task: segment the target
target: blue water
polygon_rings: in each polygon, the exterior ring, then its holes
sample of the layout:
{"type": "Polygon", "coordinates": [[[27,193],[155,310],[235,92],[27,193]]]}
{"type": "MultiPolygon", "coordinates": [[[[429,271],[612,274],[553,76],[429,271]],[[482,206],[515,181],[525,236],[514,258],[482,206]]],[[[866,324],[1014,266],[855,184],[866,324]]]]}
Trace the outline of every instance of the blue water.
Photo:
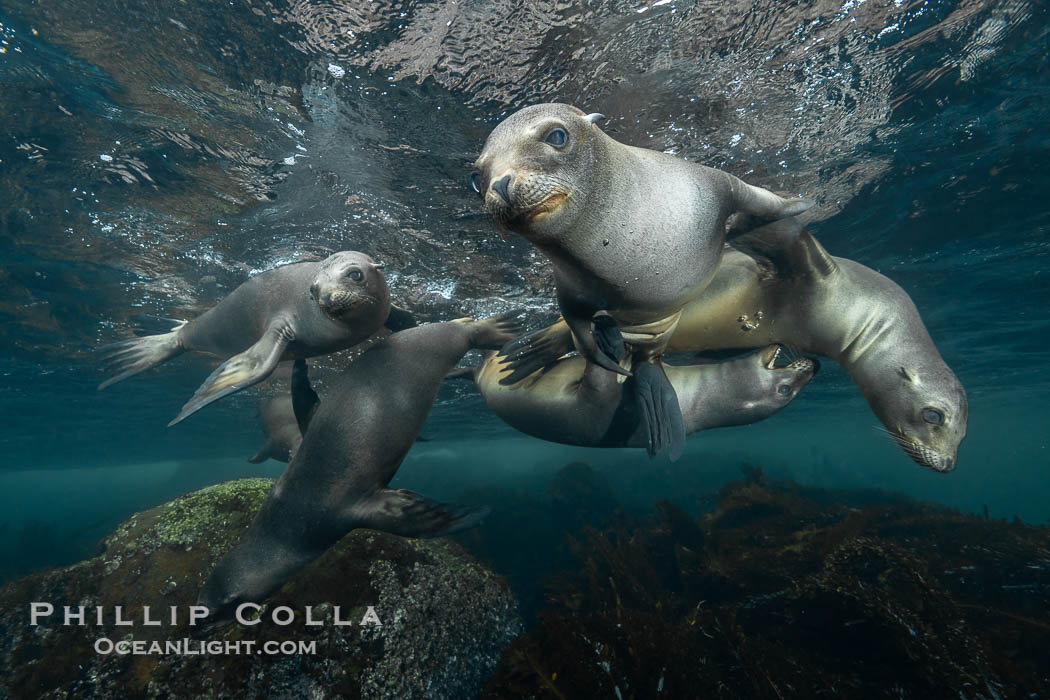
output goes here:
{"type": "MultiPolygon", "coordinates": [[[[187,355],[99,394],[94,347],[127,336],[135,313],[182,318],[199,314],[258,270],[340,249],[359,249],[382,261],[395,298],[426,322],[525,306],[538,324],[554,313],[549,268],[526,241],[501,238],[469,187],[470,165],[493,126],[522,105],[566,101],[610,117],[603,127],[616,139],[719,167],[758,185],[818,200],[805,220],[831,253],[857,260],[892,278],[911,295],[942,355],[966,387],[971,414],[957,469],[944,476],[917,466],[873,428],[878,423],[844,372],[830,363],[787,410],[762,424],[692,436],[682,461],[557,446],[525,438],[497,420],[468,386],[447,386],[397,482],[441,499],[484,484],[539,490],[559,467],[578,459],[595,464],[623,501],[640,509],[669,496],[694,511],[745,462],[809,485],[888,489],[976,512],[1045,524],[1050,515],[1047,393],[1050,389],[1050,203],[1050,28],[1047,5],[1033,0],[815,3],[603,2],[584,7],[510,2],[250,3],[163,2],[122,5],[73,1],[60,3],[4,2],[0,9],[0,451],[0,577],[79,560],[123,517],[195,488],[236,476],[279,473],[283,464],[245,464],[262,439],[253,412],[267,385],[228,398],[170,430],[164,427],[213,366],[187,355]]],[[[318,362],[321,387],[341,361],[318,362]]]]}

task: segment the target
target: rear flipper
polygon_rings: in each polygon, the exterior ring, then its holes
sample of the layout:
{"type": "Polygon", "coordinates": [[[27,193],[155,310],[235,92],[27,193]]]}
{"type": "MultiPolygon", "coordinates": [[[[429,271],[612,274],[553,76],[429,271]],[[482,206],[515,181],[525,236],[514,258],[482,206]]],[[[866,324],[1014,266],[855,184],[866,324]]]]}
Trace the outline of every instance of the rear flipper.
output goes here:
{"type": "Polygon", "coordinates": [[[370,528],[406,537],[431,537],[448,535],[478,525],[490,512],[489,507],[474,507],[441,503],[408,490],[384,488],[377,491],[371,498],[355,506],[352,516],[356,527],[370,528]]]}
{"type": "Polygon", "coordinates": [[[472,321],[472,347],[479,349],[490,349],[497,350],[523,333],[524,329],[522,321],[518,318],[522,313],[523,309],[517,309],[500,315],[472,321]]]}
{"type": "Polygon", "coordinates": [[[137,314],[129,319],[134,323],[133,332],[135,336],[140,337],[163,334],[179,329],[188,322],[184,320],[171,319],[150,314],[137,314]]]}
{"type": "Polygon", "coordinates": [[[504,385],[514,384],[535,372],[551,364],[575,349],[571,333],[563,319],[551,326],[523,335],[507,344],[498,353],[503,357],[501,364],[505,365],[513,371],[499,380],[499,384],[504,385]]]}
{"type": "Polygon", "coordinates": [[[182,409],[178,416],[169,423],[170,428],[203,407],[217,400],[261,381],[270,375],[276,367],[284,351],[291,339],[291,334],[284,325],[275,323],[269,327],[263,337],[246,351],[232,357],[221,365],[210,375],[182,409]]]}
{"type": "Polygon", "coordinates": [[[648,434],[647,452],[651,458],[661,452],[665,447],[669,448],[669,457],[672,462],[679,459],[684,448],[685,431],[683,418],[676,393],[659,363],[643,361],[634,365],[635,390],[640,412],[642,423],[648,434]]]}
{"type": "Polygon", "coordinates": [[[104,381],[97,388],[101,390],[145,370],[160,364],[185,351],[178,333],[186,321],[176,322],[174,329],[164,333],[135,338],[106,345],[96,350],[101,356],[108,372],[117,372],[116,375],[104,381]]]}
{"type": "Polygon", "coordinates": [[[249,463],[256,464],[261,463],[271,458],[282,461],[279,456],[284,454],[283,450],[277,445],[275,441],[271,439],[267,439],[263,446],[259,450],[258,452],[247,460],[249,463]]]}
{"type": "Polygon", "coordinates": [[[293,411],[301,434],[305,436],[310,421],[321,401],[309,382],[307,362],[302,358],[297,358],[294,363],[291,378],[291,392],[293,411]]]}

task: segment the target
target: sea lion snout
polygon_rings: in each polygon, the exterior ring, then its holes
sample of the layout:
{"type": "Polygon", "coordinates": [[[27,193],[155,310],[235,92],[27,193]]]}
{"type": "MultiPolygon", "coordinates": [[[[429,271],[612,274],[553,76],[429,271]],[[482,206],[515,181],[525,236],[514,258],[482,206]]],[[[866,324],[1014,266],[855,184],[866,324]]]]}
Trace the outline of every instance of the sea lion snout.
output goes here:
{"type": "Polygon", "coordinates": [[[490,184],[490,189],[498,194],[504,201],[507,205],[511,205],[511,200],[508,192],[508,188],[513,179],[512,174],[507,174],[490,184]]]}

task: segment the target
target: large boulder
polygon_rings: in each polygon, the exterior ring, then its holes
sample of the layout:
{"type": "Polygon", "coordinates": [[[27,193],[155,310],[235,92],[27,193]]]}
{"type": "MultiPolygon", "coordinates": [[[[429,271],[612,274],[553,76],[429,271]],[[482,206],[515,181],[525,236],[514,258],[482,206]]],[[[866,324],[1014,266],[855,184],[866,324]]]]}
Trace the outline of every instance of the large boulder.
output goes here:
{"type": "Polygon", "coordinates": [[[507,585],[449,540],[413,540],[368,530],[353,531],[264,602],[258,625],[235,624],[194,639],[188,612],[213,565],[244,533],[273,482],[268,479],[244,479],[207,488],[130,517],[102,542],[98,556],[69,567],[36,573],[0,589],[0,697],[127,698],[131,697],[462,698],[475,696],[497,663],[500,650],[521,631],[521,622],[507,585]],[[194,651],[207,641],[256,643],[237,646],[238,653],[165,653],[165,643],[177,641],[194,651]],[[311,652],[269,654],[260,647],[265,641],[315,643],[311,652]],[[161,653],[118,654],[109,647],[123,640],[142,643],[139,648],[152,653],[151,642],[159,642],[161,653]],[[84,625],[64,625],[63,606],[85,606],[84,625]],[[51,603],[55,612],[30,625],[30,603],[51,603]],[[291,625],[275,624],[272,614],[284,605],[295,612],[291,625]],[[117,605],[133,626],[115,625],[117,605]],[[144,625],[144,605],[162,625],[144,625]],[[306,606],[320,626],[305,625],[306,606]],[[340,619],[353,622],[350,626],[334,624],[337,605],[340,619]],[[96,606],[103,609],[103,625],[96,624],[96,606]],[[170,621],[172,605],[178,614],[174,625],[170,621]]]}

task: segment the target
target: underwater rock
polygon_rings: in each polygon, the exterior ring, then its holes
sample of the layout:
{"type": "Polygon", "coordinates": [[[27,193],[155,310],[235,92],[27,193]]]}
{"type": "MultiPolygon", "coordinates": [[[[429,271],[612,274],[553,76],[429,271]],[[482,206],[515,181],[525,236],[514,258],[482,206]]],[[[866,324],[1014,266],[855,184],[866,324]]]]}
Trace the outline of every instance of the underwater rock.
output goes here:
{"type": "Polygon", "coordinates": [[[806,490],[790,484],[769,484],[757,472],[724,488],[718,508],[698,521],[666,501],[648,522],[623,517],[604,529],[587,528],[570,539],[579,566],[549,581],[547,606],[532,630],[509,647],[483,698],[692,697],[733,698],[839,697],[952,698],[1048,697],[1050,687],[1050,528],[988,520],[887,495],[879,503],[873,494],[806,490]]]}
{"type": "Polygon", "coordinates": [[[459,545],[447,540],[413,540],[368,530],[353,531],[264,602],[258,625],[235,624],[195,638],[187,617],[211,566],[242,536],[273,482],[269,479],[242,479],[203,489],[129,518],[101,543],[98,556],[71,566],[32,574],[0,589],[0,637],[6,640],[0,655],[0,697],[22,698],[233,697],[397,698],[409,697],[460,698],[475,696],[498,662],[500,650],[522,630],[516,606],[505,582],[472,559],[459,545]],[[151,642],[186,640],[192,649],[203,640],[257,643],[246,652],[198,655],[97,653],[96,640],[151,642]],[[316,642],[313,653],[271,655],[260,650],[264,641],[316,642]],[[62,625],[65,606],[86,606],[85,625],[62,625]],[[30,602],[51,602],[55,613],[30,626],[30,602]],[[294,611],[294,620],[285,627],[274,623],[272,614],[282,605],[294,611]],[[121,618],[135,622],[131,627],[114,625],[115,606],[122,606],[121,618]],[[144,625],[144,605],[150,606],[150,618],[162,622],[157,627],[144,625]],[[381,625],[364,624],[370,605],[381,625]],[[306,626],[306,605],[320,625],[306,626]],[[104,625],[96,625],[96,606],[103,606],[104,625]],[[335,624],[335,605],[340,607],[339,619],[353,623],[348,626],[335,624]],[[177,624],[170,624],[170,605],[177,607],[177,624]]]}

